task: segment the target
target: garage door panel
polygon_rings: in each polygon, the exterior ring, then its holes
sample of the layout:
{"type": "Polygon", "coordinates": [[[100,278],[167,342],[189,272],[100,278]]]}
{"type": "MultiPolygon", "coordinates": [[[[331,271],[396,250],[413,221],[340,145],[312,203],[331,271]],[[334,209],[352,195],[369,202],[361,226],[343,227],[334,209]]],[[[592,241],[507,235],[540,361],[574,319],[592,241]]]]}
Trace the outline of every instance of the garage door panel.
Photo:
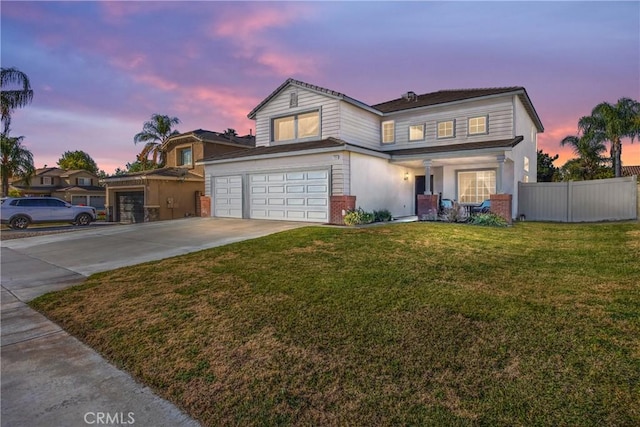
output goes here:
{"type": "Polygon", "coordinates": [[[254,174],[249,177],[250,187],[250,217],[258,219],[278,219],[317,222],[328,222],[329,188],[329,172],[325,170],[313,171],[315,170],[261,174],[254,174]],[[282,205],[282,209],[276,208],[282,205]]]}
{"type": "Polygon", "coordinates": [[[232,176],[216,177],[213,180],[214,186],[213,215],[216,217],[221,217],[242,218],[242,177],[239,175],[232,176]]]}

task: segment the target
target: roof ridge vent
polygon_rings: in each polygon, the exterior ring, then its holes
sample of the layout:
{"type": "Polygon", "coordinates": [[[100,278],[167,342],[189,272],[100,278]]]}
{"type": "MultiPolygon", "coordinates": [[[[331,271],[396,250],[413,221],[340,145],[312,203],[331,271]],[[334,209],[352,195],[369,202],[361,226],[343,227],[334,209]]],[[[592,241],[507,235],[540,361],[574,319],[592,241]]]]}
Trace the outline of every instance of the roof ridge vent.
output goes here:
{"type": "Polygon", "coordinates": [[[408,101],[417,101],[418,98],[415,92],[411,91],[409,91],[402,95],[402,98],[408,101]]]}

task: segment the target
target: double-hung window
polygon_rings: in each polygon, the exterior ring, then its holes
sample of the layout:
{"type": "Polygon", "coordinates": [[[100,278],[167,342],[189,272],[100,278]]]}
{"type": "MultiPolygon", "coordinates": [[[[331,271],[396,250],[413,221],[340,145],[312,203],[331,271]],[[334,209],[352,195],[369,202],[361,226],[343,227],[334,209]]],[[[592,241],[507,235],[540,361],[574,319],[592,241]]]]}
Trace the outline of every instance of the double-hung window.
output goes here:
{"type": "Polygon", "coordinates": [[[477,170],[475,171],[462,171],[458,172],[458,200],[462,203],[466,203],[475,204],[480,203],[485,200],[489,199],[490,195],[496,193],[496,170],[477,170]]]}
{"type": "Polygon", "coordinates": [[[386,121],[382,122],[381,127],[382,139],[382,143],[387,144],[395,142],[395,124],[393,120],[389,120],[391,121],[386,121]]]}
{"type": "Polygon", "coordinates": [[[81,186],[89,186],[92,184],[90,178],[81,177],[77,179],[77,184],[81,186]]]}
{"type": "Polygon", "coordinates": [[[450,138],[455,137],[455,120],[450,120],[437,123],[437,138],[450,138]]]}
{"type": "Polygon", "coordinates": [[[417,125],[411,125],[409,128],[409,140],[412,141],[417,141],[424,140],[425,136],[425,126],[424,124],[421,124],[417,125]]]}
{"type": "Polygon", "coordinates": [[[479,116],[475,117],[469,118],[468,123],[468,135],[481,134],[487,134],[487,116],[479,116]]]}
{"type": "Polygon", "coordinates": [[[288,141],[316,137],[320,137],[320,115],[319,111],[312,111],[273,119],[272,124],[272,140],[277,142],[284,141],[288,141]]]}

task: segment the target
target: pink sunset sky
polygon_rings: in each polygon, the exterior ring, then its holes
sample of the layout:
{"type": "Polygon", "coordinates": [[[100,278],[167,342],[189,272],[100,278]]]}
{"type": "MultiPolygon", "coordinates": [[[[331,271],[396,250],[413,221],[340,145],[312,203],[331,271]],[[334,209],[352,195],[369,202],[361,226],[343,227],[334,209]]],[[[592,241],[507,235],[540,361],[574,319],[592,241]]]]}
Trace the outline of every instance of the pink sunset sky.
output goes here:
{"type": "MultiPolygon", "coordinates": [[[[33,103],[13,113],[12,136],[23,135],[37,167],[54,166],[64,151],[84,150],[108,173],[133,161],[142,147],[133,144],[133,137],[154,112],[178,117],[182,122],[177,128],[181,133],[200,128],[219,132],[232,127],[241,135],[256,127],[246,114],[289,77],[338,91],[370,105],[394,99],[408,91],[424,93],[445,89],[514,86],[525,86],[546,129],[538,138],[540,148],[551,155],[560,154],[556,167],[573,157],[571,151],[558,145],[562,137],[577,133],[577,121],[600,102],[614,103],[621,97],[640,99],[640,2],[226,2],[186,1],[15,2],[1,1],[1,67],[16,67],[28,75],[35,93],[33,103]]],[[[623,165],[640,165],[640,142],[623,141],[623,165]]]]}

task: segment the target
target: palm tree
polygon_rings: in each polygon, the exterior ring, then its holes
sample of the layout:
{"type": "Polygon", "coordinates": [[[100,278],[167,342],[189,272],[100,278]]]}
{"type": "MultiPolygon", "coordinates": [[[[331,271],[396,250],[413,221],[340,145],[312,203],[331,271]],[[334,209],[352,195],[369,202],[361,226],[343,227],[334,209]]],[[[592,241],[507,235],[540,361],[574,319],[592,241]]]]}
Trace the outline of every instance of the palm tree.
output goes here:
{"type": "Polygon", "coordinates": [[[147,159],[150,154],[152,157],[153,163],[162,166],[165,164],[165,154],[162,149],[162,144],[171,136],[179,134],[178,130],[172,130],[173,126],[179,124],[180,120],[176,117],[170,117],[166,115],[153,114],[150,120],[144,123],[142,131],[134,136],[134,143],[144,143],[145,145],[138,157],[140,159],[147,159]]]}
{"type": "Polygon", "coordinates": [[[622,138],[630,138],[632,143],[636,137],[640,137],[640,103],[630,98],[622,98],[614,105],[604,102],[598,105],[592,110],[592,114],[581,118],[578,123],[578,128],[582,131],[584,136],[591,138],[600,142],[611,142],[611,147],[610,152],[614,170],[615,177],[622,176],[621,162],[622,138]]]}
{"type": "Polygon", "coordinates": [[[12,111],[18,108],[25,106],[31,102],[33,98],[33,90],[31,89],[30,82],[26,74],[14,68],[1,68],[0,73],[0,85],[1,93],[0,100],[1,120],[3,124],[3,133],[8,135],[10,124],[12,111]],[[19,89],[7,89],[7,85],[16,85],[20,87],[19,89]]]}
{"type": "Polygon", "coordinates": [[[9,191],[9,180],[15,177],[24,180],[28,186],[31,178],[35,172],[32,153],[22,145],[23,136],[17,137],[9,137],[7,128],[7,132],[3,132],[0,136],[0,172],[2,184],[2,193],[5,197],[9,191]]]}
{"type": "Polygon", "coordinates": [[[570,145],[578,158],[566,162],[571,165],[572,172],[571,177],[586,180],[595,179],[603,174],[603,169],[608,161],[602,154],[606,149],[605,143],[596,139],[590,138],[584,135],[580,136],[575,136],[567,136],[560,142],[561,146],[570,145]]]}

